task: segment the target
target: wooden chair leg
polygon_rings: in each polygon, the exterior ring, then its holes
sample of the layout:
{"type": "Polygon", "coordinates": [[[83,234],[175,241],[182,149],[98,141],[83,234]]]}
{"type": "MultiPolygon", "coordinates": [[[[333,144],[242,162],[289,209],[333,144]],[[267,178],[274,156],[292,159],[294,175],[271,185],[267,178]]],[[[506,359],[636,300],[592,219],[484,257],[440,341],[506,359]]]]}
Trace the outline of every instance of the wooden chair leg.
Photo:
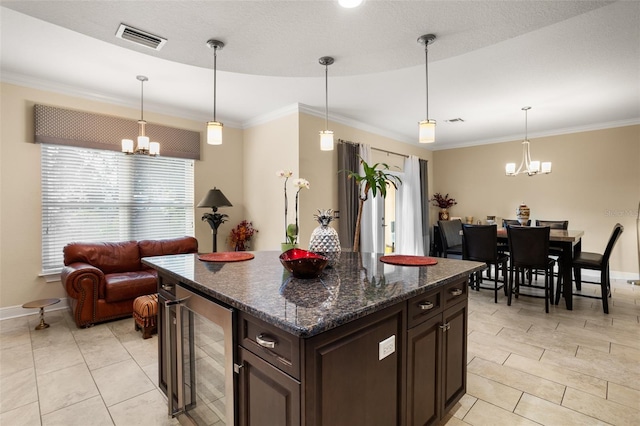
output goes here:
{"type": "Polygon", "coordinates": [[[580,291],[581,289],[581,269],[579,268],[574,268],[574,280],[576,284],[576,289],[580,291]]]}
{"type": "Polygon", "coordinates": [[[609,314],[608,303],[608,274],[606,269],[601,270],[601,294],[603,310],[605,314],[609,314]]]}

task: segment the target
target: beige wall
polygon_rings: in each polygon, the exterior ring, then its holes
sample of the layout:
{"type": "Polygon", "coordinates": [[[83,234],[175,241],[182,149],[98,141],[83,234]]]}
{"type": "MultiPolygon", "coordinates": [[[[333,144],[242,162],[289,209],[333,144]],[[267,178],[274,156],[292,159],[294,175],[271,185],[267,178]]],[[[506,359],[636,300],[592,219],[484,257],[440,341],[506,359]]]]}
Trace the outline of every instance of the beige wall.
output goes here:
{"type": "MultiPolygon", "coordinates": [[[[0,307],[19,306],[30,300],[53,297],[66,297],[60,281],[47,283],[41,276],[41,231],[40,146],[33,143],[33,105],[39,103],[134,119],[138,118],[139,111],[103,103],[2,83],[0,112],[2,121],[0,148],[0,307]]],[[[195,161],[195,199],[196,205],[210,187],[224,185],[224,192],[234,206],[224,210],[232,217],[243,217],[242,132],[236,129],[225,128],[225,144],[219,147],[207,146],[205,142],[201,151],[201,161],[195,161]]],[[[202,132],[206,124],[145,111],[145,118],[150,122],[202,132]]],[[[201,251],[211,250],[211,232],[208,224],[199,220],[205,209],[197,209],[195,215],[195,235],[199,242],[201,251]]],[[[231,228],[228,223],[221,226],[220,232],[226,235],[231,228]]],[[[219,246],[223,240],[221,235],[218,241],[219,246]]]]}
{"type": "MultiPolygon", "coordinates": [[[[582,250],[602,252],[615,224],[619,222],[626,228],[612,256],[611,270],[625,273],[632,278],[637,278],[638,262],[636,220],[640,191],[640,125],[531,139],[531,154],[534,159],[553,162],[553,171],[550,175],[506,177],[504,171],[505,162],[520,163],[522,152],[520,141],[438,151],[434,152],[434,167],[433,192],[448,193],[459,202],[449,211],[452,216],[473,216],[477,219],[486,219],[486,215],[495,215],[501,218],[515,218],[516,207],[524,201],[531,209],[531,219],[568,220],[570,229],[584,230],[582,250]]],[[[431,217],[437,216],[435,207],[431,217]]]]}

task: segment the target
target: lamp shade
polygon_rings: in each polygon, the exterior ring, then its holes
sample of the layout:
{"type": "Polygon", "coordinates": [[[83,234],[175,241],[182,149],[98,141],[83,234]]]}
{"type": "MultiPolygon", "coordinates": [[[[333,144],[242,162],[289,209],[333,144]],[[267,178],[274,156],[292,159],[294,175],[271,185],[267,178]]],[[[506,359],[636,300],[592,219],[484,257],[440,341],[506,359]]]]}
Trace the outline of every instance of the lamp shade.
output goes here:
{"type": "Polygon", "coordinates": [[[214,187],[214,189],[209,190],[205,197],[200,201],[197,207],[207,207],[211,208],[226,207],[231,207],[232,205],[222,192],[222,191],[214,187]]]}
{"type": "Polygon", "coordinates": [[[431,143],[435,142],[435,128],[436,124],[435,120],[431,120],[427,119],[419,123],[419,143],[431,143]]]}
{"type": "Polygon", "coordinates": [[[323,151],[332,151],[334,148],[334,146],[333,131],[329,130],[323,130],[325,131],[320,131],[320,149],[323,151]]]}
{"type": "Polygon", "coordinates": [[[207,124],[207,143],[210,145],[222,145],[222,134],[223,124],[219,122],[215,121],[208,121],[207,124]]]}

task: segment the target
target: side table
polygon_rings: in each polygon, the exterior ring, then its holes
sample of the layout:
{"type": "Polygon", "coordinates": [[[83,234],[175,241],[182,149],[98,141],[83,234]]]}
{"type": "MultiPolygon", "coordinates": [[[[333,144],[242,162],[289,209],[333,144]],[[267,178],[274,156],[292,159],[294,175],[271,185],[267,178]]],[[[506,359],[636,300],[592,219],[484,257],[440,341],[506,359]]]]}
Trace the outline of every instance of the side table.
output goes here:
{"type": "Polygon", "coordinates": [[[40,318],[40,322],[35,328],[35,330],[41,330],[49,327],[49,324],[45,323],[44,318],[44,308],[46,307],[60,302],[60,299],[56,298],[52,298],[48,299],[44,299],[28,302],[22,305],[23,308],[31,309],[35,308],[39,308],[40,318]]]}

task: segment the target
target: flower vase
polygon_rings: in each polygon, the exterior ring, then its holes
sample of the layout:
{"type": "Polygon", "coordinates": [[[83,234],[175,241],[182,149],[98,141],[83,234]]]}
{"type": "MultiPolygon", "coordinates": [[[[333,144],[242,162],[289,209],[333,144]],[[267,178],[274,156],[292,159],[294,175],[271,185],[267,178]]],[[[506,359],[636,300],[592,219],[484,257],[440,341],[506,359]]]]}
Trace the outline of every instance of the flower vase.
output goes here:
{"type": "Polygon", "coordinates": [[[284,252],[294,248],[298,248],[298,244],[296,243],[281,243],[281,251],[284,252]]]}
{"type": "Polygon", "coordinates": [[[248,243],[243,242],[241,241],[237,241],[235,247],[235,251],[246,251],[248,247],[248,243]]]}
{"type": "Polygon", "coordinates": [[[530,208],[523,203],[517,208],[516,212],[516,216],[518,221],[522,226],[526,226],[528,222],[530,215],[530,208]]]}
{"type": "Polygon", "coordinates": [[[449,215],[448,209],[445,208],[441,208],[438,214],[439,220],[443,220],[444,221],[449,220],[450,216],[449,215]]]}

